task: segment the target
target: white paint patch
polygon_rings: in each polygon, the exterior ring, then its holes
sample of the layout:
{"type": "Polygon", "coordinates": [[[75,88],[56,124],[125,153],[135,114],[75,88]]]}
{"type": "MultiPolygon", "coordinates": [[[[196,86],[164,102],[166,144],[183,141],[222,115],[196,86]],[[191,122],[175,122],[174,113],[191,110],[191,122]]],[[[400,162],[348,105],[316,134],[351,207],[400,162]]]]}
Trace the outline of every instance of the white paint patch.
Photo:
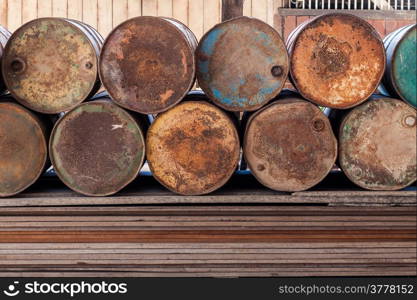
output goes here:
{"type": "Polygon", "coordinates": [[[113,126],[112,124],[112,130],[117,130],[115,129],[123,128],[123,125],[114,124],[113,126]]]}

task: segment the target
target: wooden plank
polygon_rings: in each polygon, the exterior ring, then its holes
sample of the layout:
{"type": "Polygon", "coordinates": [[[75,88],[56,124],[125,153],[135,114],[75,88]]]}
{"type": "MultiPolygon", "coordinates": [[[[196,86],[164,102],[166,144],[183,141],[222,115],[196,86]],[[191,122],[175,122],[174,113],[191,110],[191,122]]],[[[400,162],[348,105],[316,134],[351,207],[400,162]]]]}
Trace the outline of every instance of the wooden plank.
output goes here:
{"type": "MultiPolygon", "coordinates": [[[[60,17],[65,18],[68,16],[67,9],[67,4],[68,6],[67,0],[53,0],[52,3],[52,16],[55,17],[60,17]]],[[[71,7],[71,0],[69,4],[71,7]]]]}
{"type": "Polygon", "coordinates": [[[243,16],[246,16],[251,17],[252,15],[252,0],[244,0],[243,5],[243,16]]]}
{"type": "Polygon", "coordinates": [[[22,23],[25,23],[29,21],[37,18],[37,10],[38,0],[22,0],[22,23]]]}
{"type": "Polygon", "coordinates": [[[173,17],[186,25],[190,24],[189,23],[188,20],[188,16],[189,4],[188,0],[172,0],[173,2],[173,17]]]}
{"type": "Polygon", "coordinates": [[[221,1],[204,0],[204,9],[203,13],[204,17],[204,27],[203,31],[204,33],[211,29],[216,24],[221,22],[221,1]]]}
{"type": "Polygon", "coordinates": [[[173,4],[172,0],[157,0],[157,14],[158,16],[171,17],[173,16],[173,4]]]}
{"type": "Polygon", "coordinates": [[[7,12],[7,20],[8,30],[12,32],[18,28],[22,23],[22,4],[21,0],[10,0],[8,1],[7,12]]]}
{"type": "Polygon", "coordinates": [[[68,10],[67,15],[68,13],[68,18],[77,20],[82,21],[83,19],[83,0],[70,0],[71,2],[68,6],[68,10]]]}
{"type": "Polygon", "coordinates": [[[48,17],[52,16],[52,0],[41,0],[43,1],[38,1],[38,17],[48,17]]]}
{"type": "Polygon", "coordinates": [[[0,25],[7,28],[7,12],[8,0],[0,0],[0,25]]]}
{"type": "Polygon", "coordinates": [[[141,16],[142,14],[142,0],[128,0],[127,6],[128,4],[128,17],[129,19],[134,17],[141,16]]]}
{"type": "Polygon", "coordinates": [[[117,27],[117,26],[128,18],[128,4],[127,0],[121,0],[115,1],[113,0],[113,21],[112,19],[113,24],[113,28],[117,27]]]}
{"type": "Polygon", "coordinates": [[[98,30],[99,32],[104,38],[109,34],[113,27],[113,20],[112,22],[113,14],[113,1],[111,0],[102,0],[98,1],[98,30]]]}
{"type": "Polygon", "coordinates": [[[158,13],[157,8],[157,0],[142,0],[142,14],[145,16],[157,16],[158,13]]]}
{"type": "Polygon", "coordinates": [[[97,0],[83,0],[83,22],[97,29],[98,13],[97,0]]]}
{"type": "Polygon", "coordinates": [[[222,21],[224,21],[244,15],[243,14],[243,4],[244,0],[222,0],[222,21]]]}
{"type": "Polygon", "coordinates": [[[204,32],[204,19],[203,15],[204,9],[204,0],[194,0],[189,2],[188,11],[189,16],[188,19],[189,23],[189,27],[191,30],[195,35],[198,41],[201,38],[204,32]]]}
{"type": "Polygon", "coordinates": [[[252,17],[260,19],[262,21],[267,22],[267,1],[269,0],[257,0],[255,5],[255,3],[252,4],[252,17]]]}

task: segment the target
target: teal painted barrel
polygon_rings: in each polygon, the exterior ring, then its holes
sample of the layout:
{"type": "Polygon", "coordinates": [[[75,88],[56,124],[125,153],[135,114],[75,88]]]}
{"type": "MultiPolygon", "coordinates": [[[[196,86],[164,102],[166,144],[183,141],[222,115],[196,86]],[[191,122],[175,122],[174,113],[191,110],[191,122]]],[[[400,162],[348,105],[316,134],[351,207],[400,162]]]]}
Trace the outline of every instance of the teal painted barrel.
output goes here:
{"type": "Polygon", "coordinates": [[[287,78],[289,70],[289,60],[285,44],[276,30],[267,24],[257,19],[245,17],[240,17],[219,24],[214,27],[203,36],[196,50],[197,71],[196,75],[200,86],[207,96],[217,105],[229,111],[253,111],[263,106],[280,92],[287,78]]]}
{"type": "Polygon", "coordinates": [[[383,87],[380,89],[384,94],[394,96],[392,97],[400,98],[415,107],[417,106],[417,50],[417,27],[415,23],[398,29],[385,37],[384,41],[387,57],[387,65],[383,80],[383,87]]]}

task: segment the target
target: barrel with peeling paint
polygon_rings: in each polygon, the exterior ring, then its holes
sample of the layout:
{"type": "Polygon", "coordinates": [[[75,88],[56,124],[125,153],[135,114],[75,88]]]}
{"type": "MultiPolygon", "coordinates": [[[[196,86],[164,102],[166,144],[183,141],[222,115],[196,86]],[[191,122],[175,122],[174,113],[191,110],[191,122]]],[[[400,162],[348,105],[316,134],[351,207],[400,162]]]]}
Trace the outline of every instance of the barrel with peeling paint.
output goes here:
{"type": "Polygon", "coordinates": [[[257,19],[245,17],[239,17],[219,24],[215,26],[203,36],[196,50],[197,70],[197,77],[199,85],[213,102],[224,109],[231,111],[253,111],[263,106],[280,92],[288,76],[289,62],[287,51],[285,45],[280,36],[271,26],[257,19]]]}
{"type": "Polygon", "coordinates": [[[47,159],[48,124],[37,115],[9,98],[2,98],[0,101],[0,197],[5,197],[15,195],[24,190],[34,183],[40,176],[45,168],[47,159]]]}
{"type": "Polygon", "coordinates": [[[383,75],[385,67],[385,50],[381,39],[375,29],[364,20],[353,15],[341,13],[332,13],[318,16],[298,26],[290,35],[287,42],[290,54],[290,70],[291,80],[303,97],[319,105],[333,108],[344,109],[353,107],[365,101],[377,88],[383,75]]]}
{"type": "Polygon", "coordinates": [[[374,98],[355,108],[346,115],[341,124],[339,135],[339,162],[340,166],[349,179],[360,187],[372,190],[397,190],[405,187],[416,181],[416,141],[416,110],[401,100],[383,97],[381,98],[374,98]]]}
{"type": "MultiPolygon", "coordinates": [[[[1,59],[3,55],[4,49],[9,38],[10,38],[11,34],[7,29],[2,26],[0,26],[0,65],[1,63],[1,59]]],[[[4,83],[3,77],[0,71],[0,93],[2,93],[5,91],[6,87],[4,83]]]]}
{"type": "Polygon", "coordinates": [[[175,193],[186,195],[197,195],[210,193],[224,185],[233,174],[239,161],[240,145],[237,129],[231,118],[222,110],[206,101],[202,101],[199,95],[194,100],[190,98],[167,111],[158,115],[148,130],[146,144],[146,152],[149,165],[153,175],[160,183],[175,193]]]}
{"type": "MultiPolygon", "coordinates": [[[[134,116],[112,102],[107,97],[107,100],[96,100],[83,103],[67,113],[56,123],[52,132],[49,146],[51,161],[58,176],[66,185],[75,191],[85,195],[94,196],[104,196],[116,193],[136,178],[143,164],[145,155],[144,137],[145,133],[139,121],[137,120],[138,116],[134,116]]],[[[101,99],[106,98],[104,95],[101,99]]]]}
{"type": "Polygon", "coordinates": [[[33,110],[44,113],[53,114],[68,111],[97,92],[100,86],[98,71],[98,59],[102,43],[102,39],[97,31],[90,26],[78,21],[60,18],[39,18],[31,21],[23,25],[12,34],[5,48],[2,67],[2,71],[6,86],[15,99],[23,105],[33,110]]]}
{"type": "Polygon", "coordinates": [[[387,65],[383,79],[383,90],[384,94],[389,95],[393,97],[402,99],[411,105],[415,107],[417,106],[417,41],[417,24],[413,24],[398,29],[385,37],[384,44],[387,55],[387,65]]]}
{"type": "Polygon", "coordinates": [[[143,16],[130,19],[122,23],[111,32],[106,39],[100,56],[100,76],[103,84],[114,101],[121,106],[127,109],[142,113],[151,114],[162,112],[177,104],[187,93],[192,87],[195,81],[195,65],[194,52],[197,44],[197,40],[191,30],[179,21],[170,18],[160,17],[143,16]]]}
{"type": "Polygon", "coordinates": [[[309,189],[322,181],[331,170],[335,162],[337,154],[337,141],[328,118],[316,105],[304,100],[300,96],[290,95],[283,96],[251,115],[247,121],[243,147],[243,154],[251,172],[260,183],[274,190],[291,192],[309,189]]]}

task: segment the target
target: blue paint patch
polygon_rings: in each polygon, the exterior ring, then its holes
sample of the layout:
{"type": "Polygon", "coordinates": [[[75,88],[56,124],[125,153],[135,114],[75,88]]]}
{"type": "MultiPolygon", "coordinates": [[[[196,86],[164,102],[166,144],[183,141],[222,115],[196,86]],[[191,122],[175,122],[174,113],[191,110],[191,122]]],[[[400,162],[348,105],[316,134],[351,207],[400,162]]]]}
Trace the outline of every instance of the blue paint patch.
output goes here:
{"type": "Polygon", "coordinates": [[[215,28],[208,33],[203,41],[201,48],[201,50],[205,55],[210,56],[211,56],[214,50],[215,45],[219,38],[222,33],[223,35],[224,30],[219,28],[215,28]]]}

